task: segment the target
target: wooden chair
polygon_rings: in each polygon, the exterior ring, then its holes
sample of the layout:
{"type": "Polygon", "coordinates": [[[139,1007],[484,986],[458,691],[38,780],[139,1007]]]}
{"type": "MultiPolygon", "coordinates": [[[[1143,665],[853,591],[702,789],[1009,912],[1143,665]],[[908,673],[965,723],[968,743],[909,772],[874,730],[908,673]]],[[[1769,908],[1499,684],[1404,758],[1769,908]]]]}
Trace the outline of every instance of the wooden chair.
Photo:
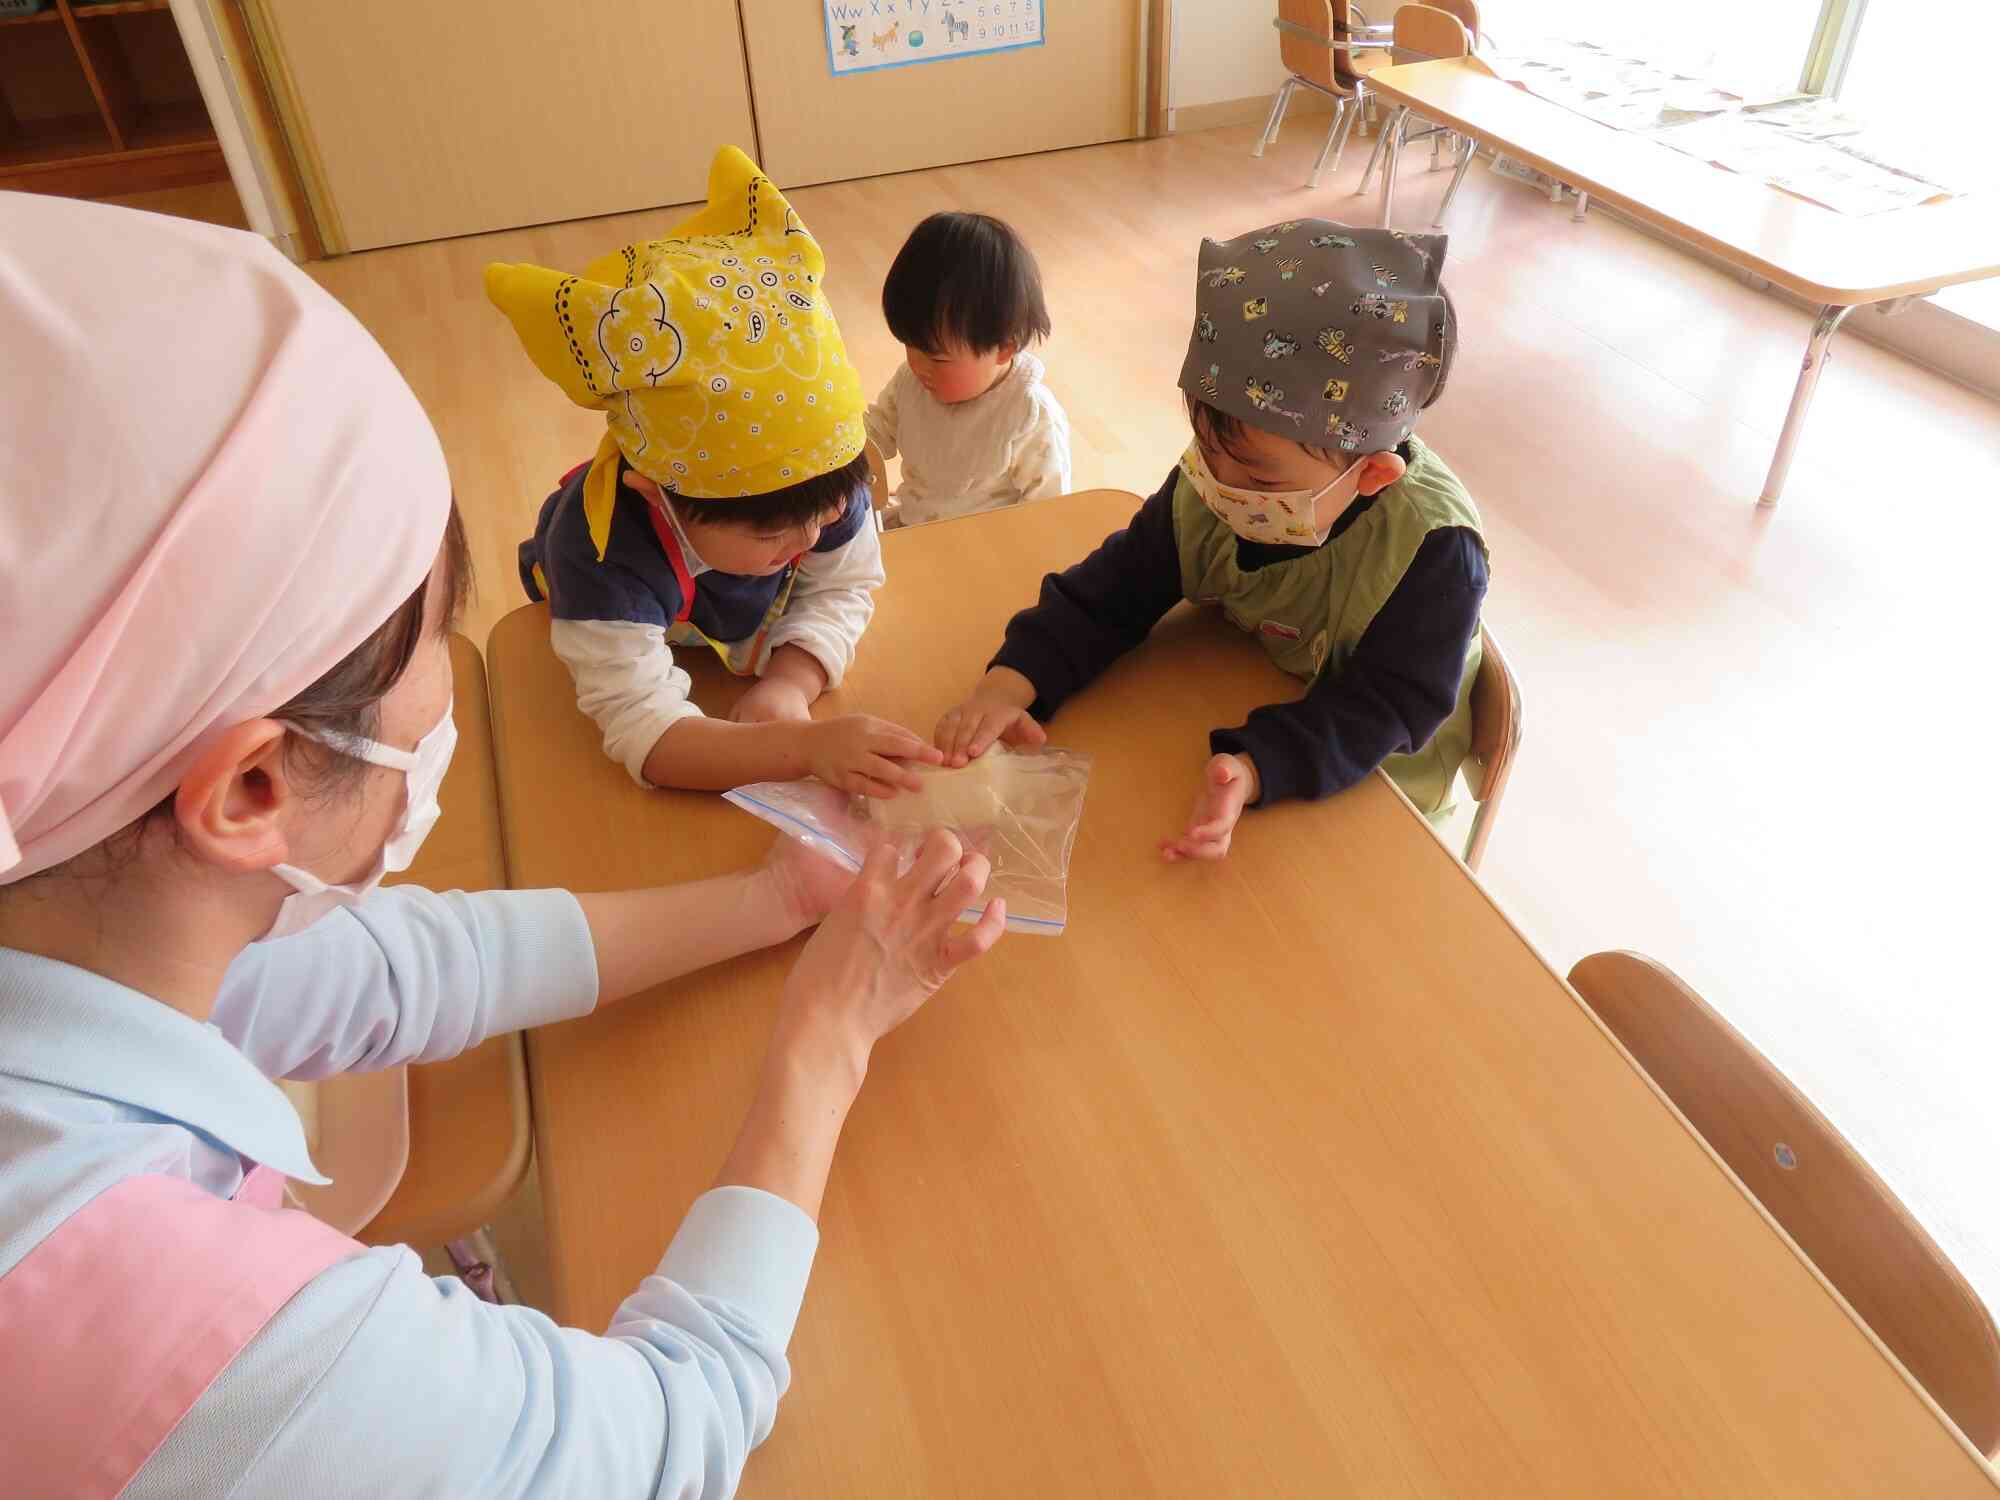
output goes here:
{"type": "Polygon", "coordinates": [[[1481,18],[1476,0],[1425,0],[1435,9],[1441,10],[1459,20],[1466,30],[1471,42],[1472,50],[1476,52],[1485,37],[1481,23],[1481,18]]]}
{"type": "Polygon", "coordinates": [[[1975,1446],[1991,1457],[2000,1457],[2000,1334],[1976,1294],[1900,1202],[1843,1137],[1760,1052],[1666,967],[1633,952],[1604,952],[1582,959],[1569,975],[1571,985],[1747,1187],[1975,1446]]]}
{"type": "Polygon", "coordinates": [[[1482,625],[1482,658],[1471,693],[1472,737],[1471,754],[1463,770],[1477,808],[1462,855],[1468,869],[1478,870],[1522,736],[1522,701],[1518,682],[1492,633],[1482,625]]]}
{"type": "MultiPolygon", "coordinates": [[[[1316,187],[1329,164],[1336,170],[1348,136],[1364,105],[1365,84],[1354,68],[1352,47],[1362,40],[1349,19],[1346,0],[1279,0],[1279,13],[1272,24],[1279,31],[1281,58],[1288,71],[1252,155],[1259,158],[1276,138],[1293,92],[1303,86],[1334,101],[1334,115],[1308,180],[1308,187],[1316,187]]],[[[1387,61],[1387,50],[1363,56],[1376,55],[1387,61]]],[[[1386,34],[1377,45],[1386,47],[1386,34]]]]}
{"type": "MultiPolygon", "coordinates": [[[[1472,35],[1459,17],[1433,5],[1407,4],[1396,10],[1393,29],[1395,61],[1405,62],[1470,56],[1473,50],[1472,35]]],[[[1408,106],[1399,106],[1384,126],[1356,191],[1365,194],[1379,163],[1386,175],[1380,221],[1381,227],[1388,228],[1402,146],[1414,139],[1431,138],[1435,143],[1454,133],[1432,124],[1413,134],[1409,129],[1412,113],[1408,106]]],[[[1440,229],[1477,149],[1477,143],[1467,137],[1432,226],[1440,229]]]]}
{"type": "MultiPolygon", "coordinates": [[[[513,1300],[486,1225],[525,1180],[530,1166],[531,1126],[524,1045],[519,1034],[506,1034],[447,1061],[407,1068],[411,1136],[408,1165],[393,1195],[357,1237],[370,1244],[442,1245],[461,1274],[487,1300],[513,1300]]],[[[450,642],[455,679],[453,712],[460,740],[439,796],[442,814],[412,866],[398,880],[441,890],[502,889],[508,885],[498,813],[497,780],[484,663],[472,641],[455,634],[450,642]]]]}
{"type": "Polygon", "coordinates": [[[871,496],[873,508],[879,513],[889,503],[890,493],[886,470],[886,463],[878,447],[871,439],[865,442],[864,452],[870,471],[871,496]]]}

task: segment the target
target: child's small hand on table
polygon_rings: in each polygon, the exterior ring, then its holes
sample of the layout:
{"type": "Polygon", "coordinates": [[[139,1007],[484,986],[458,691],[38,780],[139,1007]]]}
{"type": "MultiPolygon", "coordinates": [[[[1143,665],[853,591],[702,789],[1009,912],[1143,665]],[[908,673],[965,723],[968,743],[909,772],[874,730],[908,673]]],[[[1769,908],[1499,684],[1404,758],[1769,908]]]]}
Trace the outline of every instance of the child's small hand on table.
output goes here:
{"type": "Polygon", "coordinates": [[[811,722],[810,699],[798,684],[781,678],[765,677],[743,693],[729,716],[734,722],[748,724],[790,721],[811,722]]]}
{"type": "Polygon", "coordinates": [[[1027,677],[1006,667],[992,668],[967,701],[947,712],[940,720],[933,736],[947,766],[963,767],[985,752],[996,739],[1015,746],[1040,747],[1047,743],[1047,734],[1028,710],[1037,694],[1027,677]]]}
{"type": "Polygon", "coordinates": [[[940,751],[904,727],[866,715],[849,715],[802,725],[811,774],[843,791],[882,798],[921,790],[922,782],[908,762],[936,765],[945,759],[940,751]]]}
{"type": "Polygon", "coordinates": [[[1202,791],[1198,794],[1185,832],[1177,838],[1162,840],[1159,848],[1169,863],[1187,859],[1222,860],[1228,853],[1235,826],[1245,806],[1257,798],[1261,784],[1254,762],[1240,754],[1219,754],[1212,757],[1205,769],[1202,791]]]}

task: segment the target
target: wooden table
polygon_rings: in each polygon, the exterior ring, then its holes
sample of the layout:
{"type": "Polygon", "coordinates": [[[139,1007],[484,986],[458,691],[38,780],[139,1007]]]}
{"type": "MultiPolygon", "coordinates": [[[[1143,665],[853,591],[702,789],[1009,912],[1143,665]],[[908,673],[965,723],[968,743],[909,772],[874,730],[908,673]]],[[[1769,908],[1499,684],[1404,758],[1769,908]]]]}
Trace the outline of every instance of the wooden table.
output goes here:
{"type": "MultiPolygon", "coordinates": [[[[1946,286],[2000,275],[2000,195],[1969,196],[1868,216],[1842,215],[1738,173],[1719,168],[1636,134],[1604,126],[1495,77],[1477,59],[1444,59],[1385,68],[1371,73],[1368,86],[1390,104],[1487,145],[1820,306],[1760,503],[1774,505],[1782,490],[1830,342],[1843,321],[1859,306],[1928,295],[1946,286]]],[[[1382,225],[1389,223],[1401,132],[1385,127],[1388,155],[1383,178],[1382,225]]]]}
{"type": "MultiPolygon", "coordinates": [[[[1246,819],[1226,865],[1164,866],[1153,843],[1183,819],[1214,725],[1293,688],[1233,629],[1185,611],[1054,721],[1052,739],[1098,757],[1074,862],[1068,935],[1010,938],[879,1049],[831,1179],[816,1274],[792,1353],[797,1382],[744,1484],[746,1496],[1810,1497],[1995,1497],[2000,1483],[1848,1313],[1386,781],[1246,819]]],[[[789,948],[711,970],[654,997],[532,1035],[532,1079],[559,1315],[597,1328],[657,1258],[689,1201],[709,1183],[748,1103],[789,948]]],[[[514,882],[600,888],[721,873],[758,857],[769,830],[711,796],[640,791],[600,751],[534,608],[503,619],[489,644],[504,825],[514,882]]],[[[837,708],[864,708],[925,727],[970,684],[1041,571],[1079,557],[1137,504],[1102,492],[890,534],[890,585],[837,708]]]]}

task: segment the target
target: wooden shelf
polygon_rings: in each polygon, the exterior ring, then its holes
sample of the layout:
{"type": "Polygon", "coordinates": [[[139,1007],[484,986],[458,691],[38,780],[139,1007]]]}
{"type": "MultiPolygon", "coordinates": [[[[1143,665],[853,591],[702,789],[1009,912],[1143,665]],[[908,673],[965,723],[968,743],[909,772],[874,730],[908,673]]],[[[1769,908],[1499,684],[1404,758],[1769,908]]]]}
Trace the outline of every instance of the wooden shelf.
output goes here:
{"type": "Polygon", "coordinates": [[[65,164],[110,153],[113,145],[109,131],[99,116],[91,114],[18,122],[14,133],[0,139],[0,173],[30,169],[43,164],[65,164]]]}
{"type": "Polygon", "coordinates": [[[44,24],[61,24],[61,12],[52,6],[36,13],[0,16],[0,28],[44,24]]]}
{"type": "Polygon", "coordinates": [[[200,103],[150,106],[126,133],[126,155],[155,155],[216,148],[219,142],[205,109],[200,103]]]}
{"type": "MultiPolygon", "coordinates": [[[[227,180],[227,170],[211,120],[195,93],[192,71],[171,22],[97,26],[87,24],[95,17],[143,15],[168,11],[169,0],[111,0],[95,6],[60,0],[56,6],[31,16],[3,18],[6,24],[59,23],[62,40],[55,48],[72,55],[97,111],[50,118],[19,120],[7,106],[5,70],[0,70],[0,188],[18,187],[88,198],[227,180]]],[[[52,58],[30,58],[24,48],[15,65],[33,70],[55,65],[52,58]]]]}
{"type": "Polygon", "coordinates": [[[80,22],[97,17],[121,15],[169,10],[171,0],[110,0],[106,3],[94,4],[80,4],[71,0],[71,12],[80,22]]]}

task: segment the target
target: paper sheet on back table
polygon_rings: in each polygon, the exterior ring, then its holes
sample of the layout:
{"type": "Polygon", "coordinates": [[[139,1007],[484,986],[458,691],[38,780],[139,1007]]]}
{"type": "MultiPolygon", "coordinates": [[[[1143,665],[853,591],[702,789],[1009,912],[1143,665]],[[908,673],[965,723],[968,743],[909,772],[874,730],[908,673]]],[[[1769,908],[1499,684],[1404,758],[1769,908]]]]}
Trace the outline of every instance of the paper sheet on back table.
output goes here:
{"type": "Polygon", "coordinates": [[[831,72],[837,76],[1039,46],[1044,42],[1043,0],[823,0],[826,39],[831,72]]]}

